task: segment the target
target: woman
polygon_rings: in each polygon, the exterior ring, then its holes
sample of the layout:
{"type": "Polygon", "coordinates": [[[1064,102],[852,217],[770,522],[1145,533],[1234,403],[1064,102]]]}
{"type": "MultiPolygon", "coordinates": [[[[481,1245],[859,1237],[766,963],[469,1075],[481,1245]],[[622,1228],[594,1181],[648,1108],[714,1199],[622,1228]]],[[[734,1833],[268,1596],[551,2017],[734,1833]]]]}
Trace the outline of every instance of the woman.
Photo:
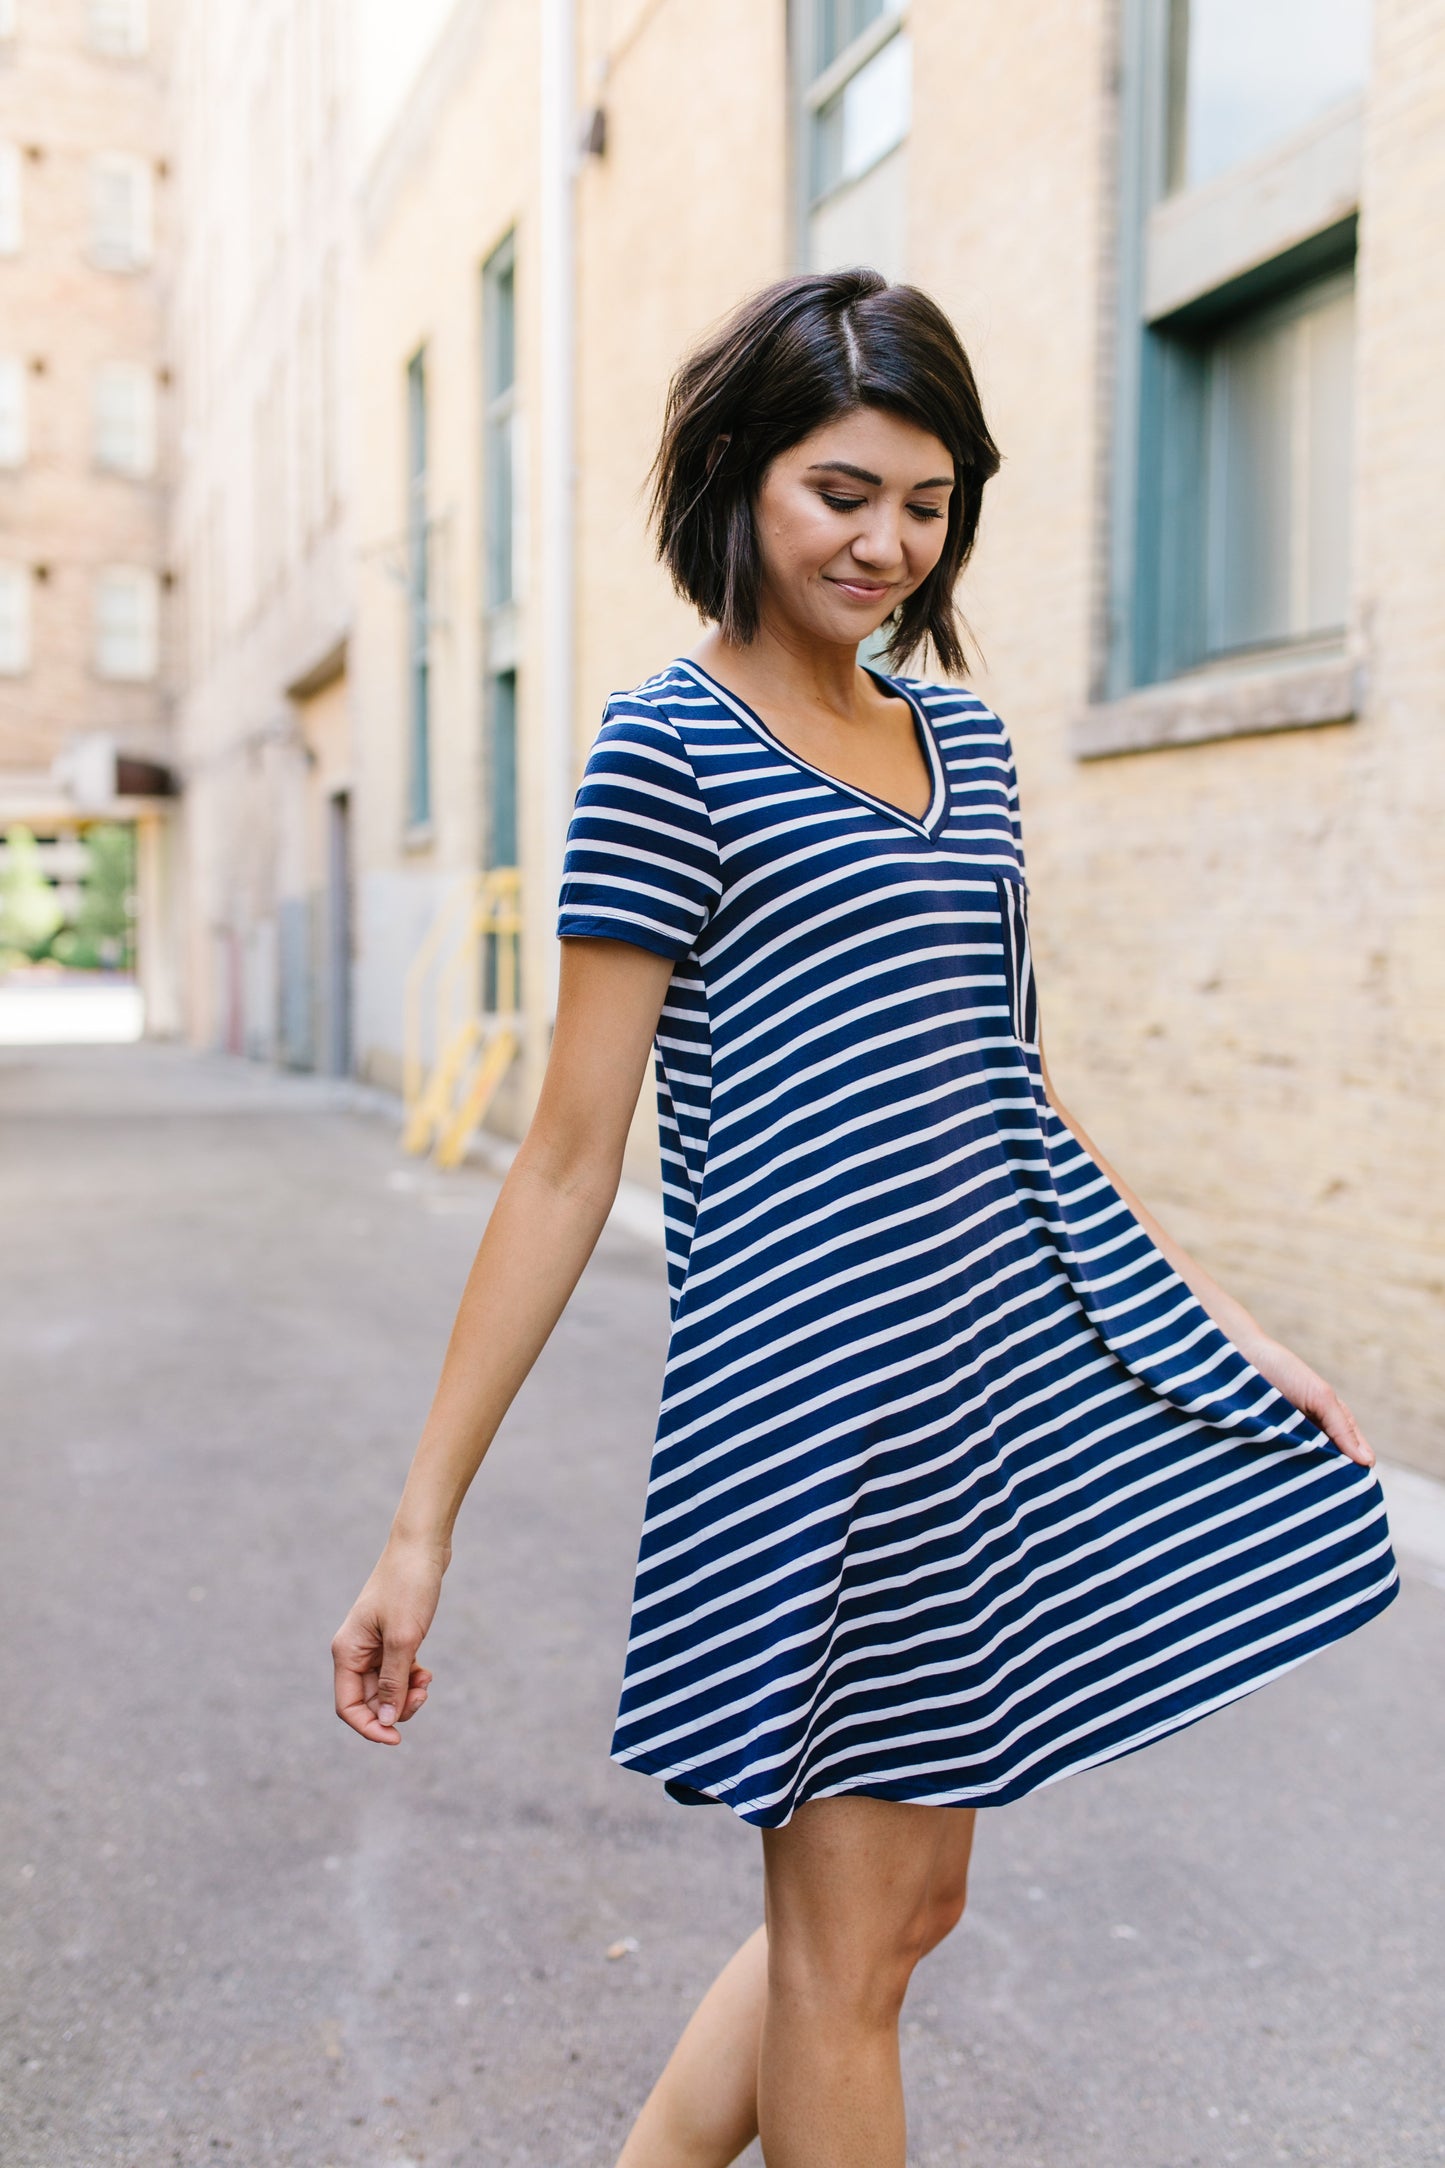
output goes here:
{"type": "Polygon", "coordinates": [[[557,1028],[537,1113],[490,1217],[386,1548],[335,1642],[338,1714],[374,1743],[396,1744],[431,1683],[415,1656],[433,1618],[457,1512],[482,1455],[575,1285],[614,1199],[629,1120],[655,1039],[673,1324],[612,1754],[688,1803],[722,1801],[763,1832],[766,1919],[710,1987],[629,2137],[619,2168],[723,2168],[760,2132],[769,2168],[903,2168],[897,2018],[913,1965],[961,1916],[975,1811],[1135,1749],[1254,1689],[1381,1610],[1397,1586],[1371,1450],[1338,1393],[1258,1325],[1158,1224],[1057,1100],[1043,1059],[1013,756],[1004,723],[972,692],[859,663],[859,643],[886,626],[890,661],[928,644],[955,677],[964,660],[952,598],[998,458],[955,332],[922,292],[862,271],[787,279],[750,300],[678,372],[653,477],[660,554],[709,626],[690,653],[609,702],[568,834],[557,1028]]]}

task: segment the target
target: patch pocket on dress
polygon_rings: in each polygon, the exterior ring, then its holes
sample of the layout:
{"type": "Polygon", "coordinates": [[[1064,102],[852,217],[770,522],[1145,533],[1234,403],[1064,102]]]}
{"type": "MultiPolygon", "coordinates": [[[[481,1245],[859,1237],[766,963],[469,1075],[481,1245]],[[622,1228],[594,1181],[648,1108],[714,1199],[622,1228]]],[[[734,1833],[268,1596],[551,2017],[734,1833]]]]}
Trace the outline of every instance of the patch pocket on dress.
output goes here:
{"type": "Polygon", "coordinates": [[[1033,1049],[1038,1047],[1038,1003],[1029,935],[1027,893],[1022,883],[996,876],[1001,895],[1010,1018],[1014,1035],[1022,1046],[1033,1049]]]}

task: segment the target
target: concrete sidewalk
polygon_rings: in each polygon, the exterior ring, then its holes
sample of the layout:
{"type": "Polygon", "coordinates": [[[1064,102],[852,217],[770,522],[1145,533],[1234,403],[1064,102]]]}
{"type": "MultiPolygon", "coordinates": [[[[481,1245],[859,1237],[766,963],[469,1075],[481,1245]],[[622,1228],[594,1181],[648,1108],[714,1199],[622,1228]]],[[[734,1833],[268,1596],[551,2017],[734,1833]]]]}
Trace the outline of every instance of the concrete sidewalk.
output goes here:
{"type": "MultiPolygon", "coordinates": [[[[447,1178],[405,1159],[365,1095],[145,1045],[0,1054],[7,1271],[0,1323],[4,1426],[0,1576],[19,1635],[1,1836],[0,2159],[5,2168],[157,2168],[227,2160],[247,2168],[605,2168],[696,1996],[760,1915],[759,1840],[724,1809],[684,1809],[607,1758],[667,1318],[657,1246],[614,1225],[472,1490],[427,1656],[434,1699],[395,1752],[366,1748],[332,1716],[328,1642],[380,1548],[495,1180],[475,1166],[447,1178]]],[[[1401,1601],[1347,1643],[1178,1737],[982,1818],[970,1917],[916,1977],[904,2024],[916,2168],[1256,2168],[1279,2161],[1342,2168],[1427,2168],[1445,2158],[1439,2060],[1445,1969],[1439,1818],[1445,1590],[1411,1569],[1401,1601]]]]}

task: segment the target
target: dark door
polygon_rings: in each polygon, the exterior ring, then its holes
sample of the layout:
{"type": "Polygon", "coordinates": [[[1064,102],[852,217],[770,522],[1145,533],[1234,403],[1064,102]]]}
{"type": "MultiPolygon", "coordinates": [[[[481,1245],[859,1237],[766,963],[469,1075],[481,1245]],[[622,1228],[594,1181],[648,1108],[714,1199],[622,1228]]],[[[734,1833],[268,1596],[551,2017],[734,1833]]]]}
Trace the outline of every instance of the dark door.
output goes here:
{"type": "Polygon", "coordinates": [[[329,800],[328,837],[327,981],[327,1068],[332,1075],[350,1075],[352,1067],[351,990],[352,944],[350,806],[348,791],[334,793],[329,800]]]}

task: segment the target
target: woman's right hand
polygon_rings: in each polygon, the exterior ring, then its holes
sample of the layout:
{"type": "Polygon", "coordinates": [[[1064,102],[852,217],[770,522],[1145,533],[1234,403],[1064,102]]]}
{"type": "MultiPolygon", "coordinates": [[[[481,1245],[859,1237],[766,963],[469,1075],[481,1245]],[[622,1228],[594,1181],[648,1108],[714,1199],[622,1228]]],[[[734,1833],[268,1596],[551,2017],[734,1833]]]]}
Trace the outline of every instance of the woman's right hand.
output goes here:
{"type": "Polygon", "coordinates": [[[424,1705],[433,1674],[414,1660],[435,1614],[450,1549],[392,1538],[331,1644],[335,1674],[336,1715],[371,1742],[389,1745],[400,1744],[399,1727],[424,1705]]]}

